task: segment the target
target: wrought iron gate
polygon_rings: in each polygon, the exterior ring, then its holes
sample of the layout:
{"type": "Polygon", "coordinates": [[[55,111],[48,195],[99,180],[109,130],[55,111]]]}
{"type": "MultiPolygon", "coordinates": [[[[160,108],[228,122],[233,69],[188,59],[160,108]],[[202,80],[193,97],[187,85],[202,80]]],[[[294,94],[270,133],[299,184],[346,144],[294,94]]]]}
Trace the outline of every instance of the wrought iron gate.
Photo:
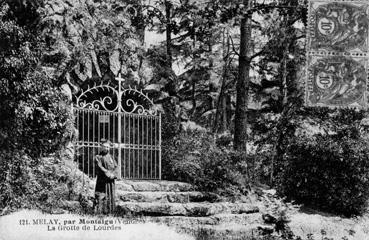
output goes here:
{"type": "Polygon", "coordinates": [[[79,153],[77,159],[80,169],[90,176],[95,178],[95,165],[93,160],[95,155],[99,152],[100,143],[101,139],[105,139],[110,140],[113,144],[112,154],[118,163],[121,178],[132,179],[161,179],[161,115],[154,108],[153,102],[143,92],[133,88],[124,89],[122,86],[123,80],[120,76],[115,79],[117,82],[116,86],[109,84],[104,84],[94,85],[76,95],[74,101],[74,111],[76,118],[75,124],[79,135],[76,144],[79,153]]]}

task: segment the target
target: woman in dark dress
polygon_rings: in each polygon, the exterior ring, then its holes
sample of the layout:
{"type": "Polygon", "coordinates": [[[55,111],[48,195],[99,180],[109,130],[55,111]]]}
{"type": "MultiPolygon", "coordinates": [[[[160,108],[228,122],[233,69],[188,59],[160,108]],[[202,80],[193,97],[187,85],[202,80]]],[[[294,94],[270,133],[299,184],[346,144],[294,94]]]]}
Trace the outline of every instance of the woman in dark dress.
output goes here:
{"type": "Polygon", "coordinates": [[[95,204],[94,208],[97,213],[113,213],[115,206],[115,179],[117,179],[116,171],[118,166],[114,160],[109,152],[111,146],[111,142],[106,140],[101,140],[101,152],[95,157],[96,167],[96,174],[97,176],[95,190],[95,204]]]}

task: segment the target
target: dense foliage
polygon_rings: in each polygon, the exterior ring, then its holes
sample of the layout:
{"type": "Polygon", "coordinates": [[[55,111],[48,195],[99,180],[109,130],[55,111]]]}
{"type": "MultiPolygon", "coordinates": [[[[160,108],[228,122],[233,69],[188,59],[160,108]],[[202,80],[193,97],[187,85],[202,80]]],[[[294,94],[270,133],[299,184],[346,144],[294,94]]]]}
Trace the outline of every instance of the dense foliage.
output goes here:
{"type": "Polygon", "coordinates": [[[51,69],[44,67],[42,59],[43,41],[39,37],[39,32],[36,26],[39,19],[37,10],[40,2],[30,2],[24,5],[18,2],[2,2],[0,6],[0,70],[1,74],[0,83],[0,98],[3,102],[0,106],[0,147],[1,151],[0,162],[1,173],[0,180],[0,208],[7,206],[26,205],[42,193],[41,189],[48,189],[49,184],[42,174],[34,178],[32,171],[43,166],[40,158],[54,153],[62,147],[67,140],[72,129],[71,121],[72,117],[70,109],[67,104],[68,98],[61,92],[51,69]],[[26,17],[23,12],[29,13],[26,17]]]}
{"type": "MultiPolygon", "coordinates": [[[[323,111],[315,112],[316,120],[329,113],[330,119],[315,123],[315,128],[308,130],[297,130],[294,136],[290,137],[284,150],[284,156],[277,164],[279,169],[278,174],[277,187],[280,192],[289,198],[313,207],[326,211],[345,215],[347,216],[361,214],[366,210],[369,196],[369,146],[365,138],[365,129],[359,125],[364,112],[357,112],[350,110],[337,111],[326,109],[321,109],[323,111]],[[316,128],[320,125],[319,129],[316,128]]],[[[315,116],[313,115],[310,110],[310,116],[315,116]]]]}
{"type": "Polygon", "coordinates": [[[163,149],[163,178],[171,180],[176,180],[188,182],[193,184],[201,190],[208,191],[213,191],[227,195],[233,195],[241,192],[245,192],[248,187],[251,180],[248,177],[248,166],[246,161],[244,161],[241,154],[228,149],[219,147],[216,143],[215,137],[211,134],[204,132],[195,132],[187,131],[179,134],[169,141],[164,142],[163,149]]]}

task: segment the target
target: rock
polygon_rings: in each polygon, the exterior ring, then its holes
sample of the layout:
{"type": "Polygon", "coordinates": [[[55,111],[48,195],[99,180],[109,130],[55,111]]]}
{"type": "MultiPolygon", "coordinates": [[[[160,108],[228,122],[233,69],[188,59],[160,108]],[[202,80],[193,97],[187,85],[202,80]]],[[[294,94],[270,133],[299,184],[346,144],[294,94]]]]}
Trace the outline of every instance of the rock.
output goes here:
{"type": "MultiPolygon", "coordinates": [[[[192,121],[184,121],[182,122],[181,123],[182,129],[184,129],[186,131],[193,131],[206,132],[206,129],[203,127],[199,125],[192,121]]],[[[182,118],[182,120],[188,120],[188,116],[181,116],[182,118]]]]}
{"type": "Polygon", "coordinates": [[[142,191],[138,192],[132,191],[116,191],[117,197],[121,200],[125,202],[159,202],[176,203],[180,203],[199,202],[204,201],[209,198],[202,193],[198,192],[173,192],[151,191],[152,192],[142,191]]]}
{"type": "Polygon", "coordinates": [[[117,205],[117,212],[120,214],[127,215],[135,215],[158,216],[184,216],[186,213],[186,209],[184,208],[182,204],[157,203],[143,203],[119,202],[117,205]]]}
{"type": "Polygon", "coordinates": [[[81,207],[80,202],[78,201],[62,201],[61,203],[61,207],[64,209],[66,209],[70,211],[75,211],[80,209],[81,207]]]}
{"type": "Polygon", "coordinates": [[[95,51],[93,50],[91,50],[90,53],[92,62],[95,68],[96,72],[101,79],[102,76],[99,64],[98,65],[97,55],[95,51]]]}
{"type": "Polygon", "coordinates": [[[185,204],[184,206],[187,211],[187,216],[207,216],[214,215],[218,213],[224,212],[228,212],[228,210],[229,210],[225,204],[221,204],[201,203],[187,203],[189,204],[185,204]]]}
{"type": "Polygon", "coordinates": [[[188,203],[190,200],[189,201],[190,197],[190,194],[192,193],[169,193],[171,194],[167,194],[167,201],[170,202],[184,203],[188,203]]]}
{"type": "Polygon", "coordinates": [[[154,202],[150,203],[146,202],[125,202],[121,200],[118,200],[117,207],[119,205],[120,213],[124,215],[128,213],[135,215],[158,216],[186,216],[205,217],[214,215],[219,214],[244,214],[255,213],[259,211],[258,207],[249,204],[225,203],[210,203],[206,202],[200,203],[172,203],[154,202]]]}
{"type": "Polygon", "coordinates": [[[198,217],[178,216],[161,216],[157,217],[146,217],[144,221],[158,223],[173,227],[188,226],[198,227],[200,225],[215,225],[220,223],[217,219],[209,217],[198,217]]]}
{"type": "Polygon", "coordinates": [[[182,192],[187,192],[195,190],[195,189],[191,184],[182,182],[168,181],[160,181],[159,183],[164,191],[182,192]]]}
{"type": "Polygon", "coordinates": [[[231,207],[231,212],[235,214],[240,214],[247,213],[245,214],[255,213],[259,212],[259,208],[257,206],[245,203],[240,203],[238,204],[230,205],[231,207]]]}
{"type": "Polygon", "coordinates": [[[129,184],[126,183],[126,181],[116,181],[116,191],[134,191],[133,187],[129,184]]]}
{"type": "Polygon", "coordinates": [[[119,192],[117,194],[122,201],[129,202],[129,201],[134,202],[168,202],[166,193],[158,192],[119,192]]]}
{"type": "Polygon", "coordinates": [[[121,67],[121,63],[119,59],[120,55],[120,53],[118,49],[114,49],[109,55],[109,59],[110,69],[115,76],[119,74],[118,73],[121,67]]]}
{"type": "MultiPolygon", "coordinates": [[[[189,197],[189,201],[192,202],[219,202],[221,199],[222,198],[218,195],[214,193],[203,193],[199,194],[190,194],[189,197]]],[[[191,193],[195,193],[197,192],[193,192],[191,193]]]]}
{"type": "Polygon", "coordinates": [[[194,187],[190,184],[181,182],[169,181],[142,181],[128,180],[124,180],[122,181],[117,181],[120,183],[118,184],[123,183],[132,187],[132,191],[140,191],[140,192],[144,191],[155,192],[153,191],[174,192],[186,192],[193,191],[194,187]]]}
{"type": "Polygon", "coordinates": [[[162,190],[161,186],[157,183],[150,182],[146,181],[131,181],[129,183],[135,191],[160,191],[162,190]]]}
{"type": "Polygon", "coordinates": [[[243,213],[245,214],[217,214],[213,216],[209,217],[215,219],[219,222],[223,223],[242,224],[251,224],[262,223],[261,214],[262,213],[255,213],[249,214],[243,213]]]}
{"type": "Polygon", "coordinates": [[[197,227],[200,225],[204,225],[233,224],[242,224],[246,225],[255,224],[261,224],[262,222],[261,218],[261,214],[257,213],[258,214],[219,214],[212,216],[206,217],[184,216],[165,216],[145,217],[145,221],[150,222],[160,223],[169,226],[190,226],[197,227]]]}
{"type": "Polygon", "coordinates": [[[72,91],[68,84],[64,84],[60,87],[62,94],[63,94],[68,97],[68,100],[71,101],[72,101],[72,91]]]}

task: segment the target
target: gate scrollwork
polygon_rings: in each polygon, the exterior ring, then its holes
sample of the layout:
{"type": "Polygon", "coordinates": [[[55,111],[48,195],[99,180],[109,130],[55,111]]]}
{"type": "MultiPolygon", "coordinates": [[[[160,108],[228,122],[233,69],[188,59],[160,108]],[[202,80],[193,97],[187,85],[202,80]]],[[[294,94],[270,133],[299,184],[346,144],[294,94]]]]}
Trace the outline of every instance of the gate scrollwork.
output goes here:
{"type": "Polygon", "coordinates": [[[118,81],[118,86],[114,87],[108,84],[104,84],[102,83],[91,86],[87,89],[82,91],[77,95],[75,97],[75,107],[92,110],[97,110],[113,112],[120,112],[130,114],[149,115],[154,116],[158,114],[157,110],[152,100],[141,90],[132,87],[124,88],[122,86],[123,79],[120,76],[114,79],[118,81]]]}

